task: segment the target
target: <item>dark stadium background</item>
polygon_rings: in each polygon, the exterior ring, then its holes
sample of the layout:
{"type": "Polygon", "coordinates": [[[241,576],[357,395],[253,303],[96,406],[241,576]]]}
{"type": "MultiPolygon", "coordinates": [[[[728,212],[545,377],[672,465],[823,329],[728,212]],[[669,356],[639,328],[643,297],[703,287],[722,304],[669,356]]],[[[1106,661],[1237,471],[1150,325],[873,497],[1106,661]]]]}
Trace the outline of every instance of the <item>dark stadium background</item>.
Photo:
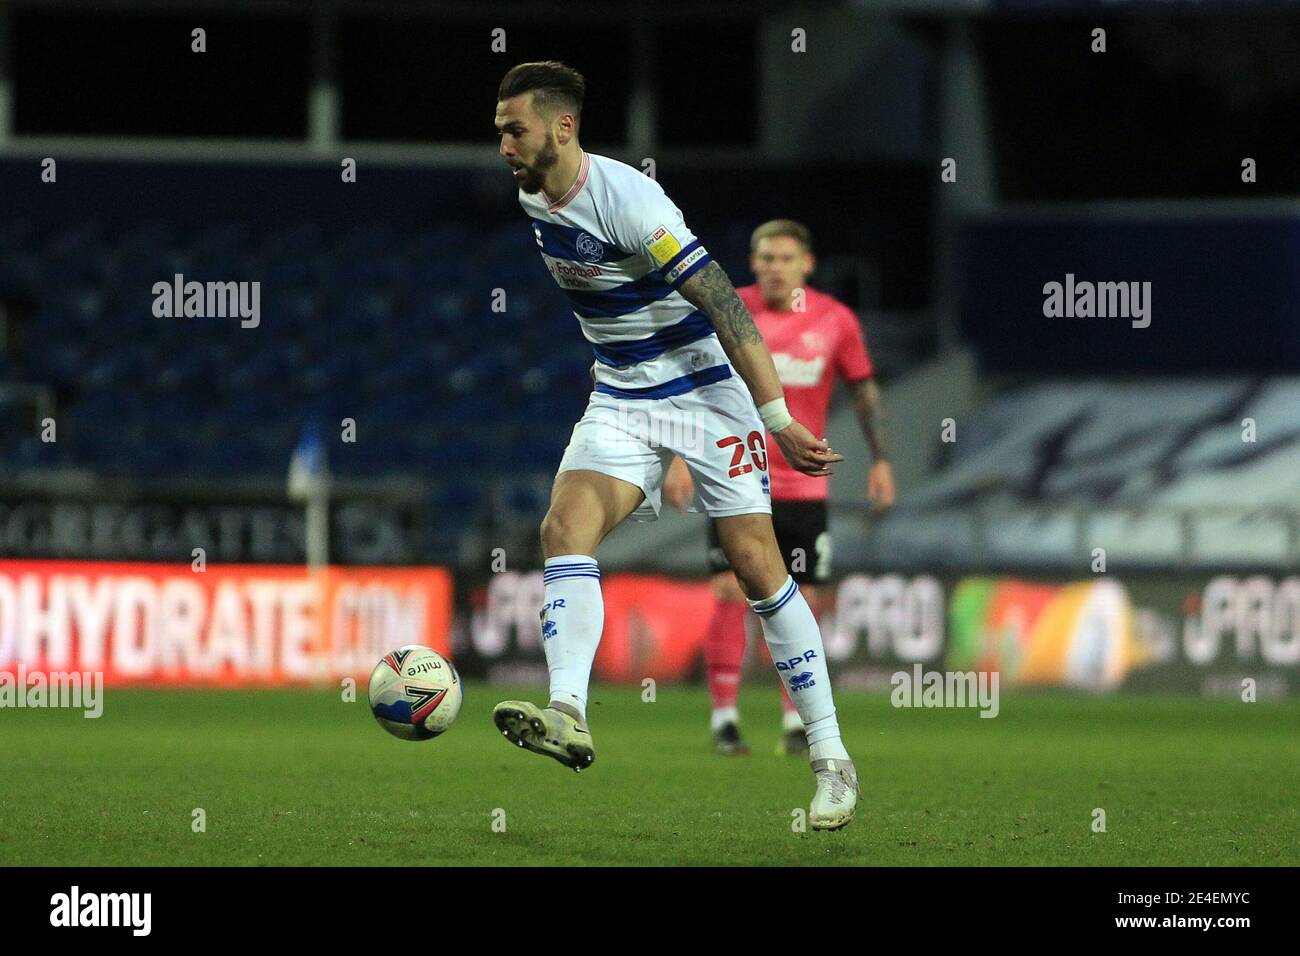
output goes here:
{"type": "MultiPolygon", "coordinates": [[[[341,570],[326,590],[359,588],[345,635],[353,650],[307,676],[227,661],[216,670],[108,670],[118,683],[161,686],[139,719],[165,713],[172,685],[332,684],[412,633],[449,651],[470,679],[534,686],[546,673],[535,630],[541,576],[537,532],[556,464],[588,395],[591,353],[540,259],[496,150],[491,120],[499,77],[516,61],[561,58],[589,78],[582,144],[653,172],[737,285],[748,283],[748,233],[766,219],[790,216],[811,226],[821,267],[812,281],[857,310],[884,389],[900,503],[887,515],[870,514],[862,493],[869,457],[847,402],[838,401],[828,431],[849,459],[832,480],[837,602],[822,621],[846,708],[877,707],[900,667],[1001,670],[1004,689],[1050,690],[1047,721],[1005,716],[1036,748],[1072,724],[1070,700],[1099,700],[1098,727],[1166,719],[1214,741],[1230,726],[1265,741],[1241,777],[1276,793],[1287,709],[1237,724],[1232,706],[1293,696],[1300,685],[1300,70],[1300,11],[1285,3],[875,0],[807,5],[719,3],[77,2],[0,2],[0,668],[78,666],[77,654],[21,624],[25,586],[54,601],[53,578],[193,580],[198,548],[214,581],[341,570]],[[154,318],[152,286],[179,273],[191,280],[261,282],[261,325],[245,330],[235,318],[154,318]],[[1152,282],[1152,322],[1043,316],[1043,285],[1070,274],[1082,280],[1152,282]],[[412,599],[424,609],[414,631],[392,623],[412,599]],[[191,52],[194,28],[206,30],[206,52],[191,52]]],[[[645,677],[676,684],[685,733],[704,727],[699,645],[708,607],[702,518],[668,512],[654,527],[618,528],[600,554],[611,609],[597,677],[636,695],[645,677]]],[[[1268,837],[1251,862],[1294,861],[1295,811],[1265,800],[1245,829],[1268,837]]],[[[757,664],[744,698],[773,710],[776,688],[757,664]]],[[[1232,862],[1218,844],[1203,859],[1232,862]]]]}

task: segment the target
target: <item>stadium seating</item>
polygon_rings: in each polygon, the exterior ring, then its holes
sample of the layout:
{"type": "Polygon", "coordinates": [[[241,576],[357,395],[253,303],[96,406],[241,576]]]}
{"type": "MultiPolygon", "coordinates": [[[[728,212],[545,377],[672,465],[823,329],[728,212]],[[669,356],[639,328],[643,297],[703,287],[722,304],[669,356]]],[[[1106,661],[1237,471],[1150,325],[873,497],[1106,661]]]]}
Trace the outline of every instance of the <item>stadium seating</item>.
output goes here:
{"type": "Polygon", "coordinates": [[[924,562],[1006,564],[1030,562],[1086,567],[1093,548],[1104,547],[1111,558],[1138,565],[1154,565],[1182,558],[1249,566],[1284,560],[1297,546],[1293,506],[1300,496],[1300,379],[1279,377],[1113,381],[1045,381],[1010,389],[959,423],[957,441],[943,446],[944,458],[921,486],[907,491],[904,508],[874,534],[870,548],[895,564],[924,562]]]}
{"type": "MultiPolygon", "coordinates": [[[[14,304],[8,348],[0,351],[0,382],[41,383],[57,395],[58,444],[9,427],[0,441],[0,469],[67,467],[138,478],[281,478],[302,430],[312,420],[341,434],[344,418],[355,420],[356,441],[330,443],[330,469],[346,477],[409,475],[434,483],[436,503],[452,535],[483,508],[481,489],[494,486],[507,514],[541,512],[533,475],[552,472],[590,388],[591,355],[559,291],[538,260],[531,234],[516,214],[489,222],[446,222],[427,227],[365,225],[342,231],[308,220],[257,229],[243,221],[203,222],[190,229],[166,219],[115,230],[112,220],[88,220],[42,233],[36,221],[17,217],[0,224],[0,300],[14,304]],[[238,318],[156,318],[151,288],[177,273],[189,279],[261,281],[259,327],[242,329],[238,318]],[[492,311],[493,289],[506,291],[506,312],[492,311]]],[[[721,229],[719,245],[743,263],[745,230],[721,229]]]]}

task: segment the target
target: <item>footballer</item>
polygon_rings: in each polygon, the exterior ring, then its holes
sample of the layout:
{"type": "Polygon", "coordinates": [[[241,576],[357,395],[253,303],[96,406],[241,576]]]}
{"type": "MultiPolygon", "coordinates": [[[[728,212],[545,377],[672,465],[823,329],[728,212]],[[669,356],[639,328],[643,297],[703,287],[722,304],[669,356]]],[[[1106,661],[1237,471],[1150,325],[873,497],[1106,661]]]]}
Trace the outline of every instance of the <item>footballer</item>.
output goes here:
{"type": "Polygon", "coordinates": [[[500,154],[512,172],[543,261],[566,297],[594,354],[594,388],[559,465],[540,535],[545,560],[541,634],[550,677],[548,704],[506,700],[494,708],[494,721],[508,741],[579,771],[593,764],[595,751],[585,712],[591,669],[602,632],[604,613],[596,551],[603,538],[624,519],[655,520],[661,507],[664,476],[675,455],[682,458],[693,479],[696,503],[715,523],[718,542],[750,607],[758,614],[769,650],[804,725],[815,786],[808,820],[814,829],[835,830],[852,821],[859,795],[858,775],[841,739],[819,626],[810,607],[786,568],[772,527],[766,432],[794,471],[822,481],[843,458],[791,416],[772,357],[743,301],[657,182],[629,165],[584,151],[578,142],[586,79],[562,63],[548,61],[518,64],[500,82],[495,118],[500,154]]]}
{"type": "MultiPolygon", "coordinates": [[[[781,219],[762,224],[752,233],[750,264],[757,283],[737,290],[771,352],[792,413],[817,434],[823,431],[836,377],[848,383],[873,462],[867,476],[867,496],[878,510],[891,507],[896,493],[885,445],[882,404],[860,324],[851,310],[837,299],[806,285],[816,266],[809,229],[796,221],[781,219]]],[[[711,703],[711,726],[715,751],[726,755],[750,752],[740,732],[737,699],[746,639],[746,597],[730,567],[718,538],[716,522],[710,522],[708,557],[716,601],[705,644],[706,671],[711,703]]],[[[793,578],[816,615],[823,605],[820,587],[829,581],[832,550],[828,524],[828,482],[800,472],[777,457],[770,464],[773,521],[776,536],[793,578]]],[[[808,748],[802,720],[786,685],[783,681],[783,731],[777,749],[784,754],[804,754],[808,748]]],[[[693,481],[682,459],[676,459],[666,477],[664,494],[672,505],[684,509],[693,492],[693,481]]]]}

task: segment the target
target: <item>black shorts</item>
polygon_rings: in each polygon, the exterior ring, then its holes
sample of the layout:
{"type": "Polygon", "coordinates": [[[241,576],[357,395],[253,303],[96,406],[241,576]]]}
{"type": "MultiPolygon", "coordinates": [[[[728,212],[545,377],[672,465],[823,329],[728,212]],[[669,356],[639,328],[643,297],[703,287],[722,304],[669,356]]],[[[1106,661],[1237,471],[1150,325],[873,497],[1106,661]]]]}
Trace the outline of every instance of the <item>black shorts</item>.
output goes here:
{"type": "MultiPolygon", "coordinates": [[[[825,500],[793,501],[774,501],[772,503],[772,518],[777,541],[792,577],[799,584],[821,584],[829,581],[832,549],[828,526],[828,508],[825,500]]],[[[718,540],[716,522],[710,520],[708,532],[708,563],[711,574],[732,570],[718,540]]]]}

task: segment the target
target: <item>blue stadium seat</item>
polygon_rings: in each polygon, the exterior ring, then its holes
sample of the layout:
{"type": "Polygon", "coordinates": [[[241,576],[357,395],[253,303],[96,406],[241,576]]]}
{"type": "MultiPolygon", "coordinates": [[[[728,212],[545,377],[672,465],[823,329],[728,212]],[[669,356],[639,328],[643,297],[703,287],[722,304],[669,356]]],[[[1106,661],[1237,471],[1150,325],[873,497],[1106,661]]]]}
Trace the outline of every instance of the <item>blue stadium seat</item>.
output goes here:
{"type": "Polygon", "coordinates": [[[341,473],[365,477],[410,472],[442,482],[436,501],[450,528],[474,522],[481,509],[485,481],[502,474],[516,482],[502,499],[511,511],[530,514],[538,506],[530,476],[550,475],[590,390],[590,353],[565,302],[536,258],[533,236],[515,212],[485,221],[442,220],[414,225],[380,222],[348,224],[307,219],[267,228],[236,221],[135,220],[104,210],[71,227],[42,230],[33,220],[0,218],[0,294],[20,295],[36,304],[19,350],[4,357],[0,375],[48,383],[58,391],[67,437],[57,448],[13,440],[1,449],[7,462],[70,465],[114,474],[283,477],[303,422],[314,416],[333,437],[345,417],[357,420],[357,443],[330,442],[330,462],[341,473]],[[261,282],[261,326],[242,330],[237,318],[154,317],[152,287],[180,272],[188,279],[261,282]],[[506,291],[506,311],[492,312],[494,288],[506,291]]]}

